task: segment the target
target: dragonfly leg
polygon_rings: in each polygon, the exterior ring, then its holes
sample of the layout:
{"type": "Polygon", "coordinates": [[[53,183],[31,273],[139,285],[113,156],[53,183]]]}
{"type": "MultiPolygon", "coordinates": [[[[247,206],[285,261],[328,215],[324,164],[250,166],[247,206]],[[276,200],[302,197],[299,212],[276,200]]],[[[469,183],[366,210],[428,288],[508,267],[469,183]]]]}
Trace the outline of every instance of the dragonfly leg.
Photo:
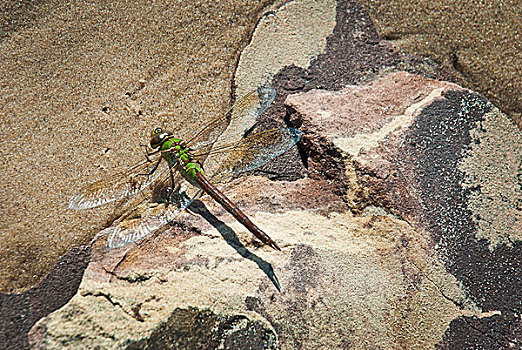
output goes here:
{"type": "Polygon", "coordinates": [[[174,177],[173,172],[171,167],[169,168],[170,184],[170,189],[168,190],[167,199],[167,207],[171,202],[172,204],[172,197],[175,189],[174,188],[175,184],[174,183],[174,177]]]}
{"type": "Polygon", "coordinates": [[[150,158],[148,158],[152,155],[156,154],[161,151],[160,150],[152,151],[154,152],[149,152],[149,147],[147,145],[141,144],[140,145],[140,146],[145,148],[145,155],[146,159],[150,162],[152,162],[150,158]]]}
{"type": "Polygon", "coordinates": [[[162,159],[163,158],[159,158],[158,161],[151,171],[147,173],[141,173],[137,175],[149,176],[153,174],[157,169],[162,159]]]}

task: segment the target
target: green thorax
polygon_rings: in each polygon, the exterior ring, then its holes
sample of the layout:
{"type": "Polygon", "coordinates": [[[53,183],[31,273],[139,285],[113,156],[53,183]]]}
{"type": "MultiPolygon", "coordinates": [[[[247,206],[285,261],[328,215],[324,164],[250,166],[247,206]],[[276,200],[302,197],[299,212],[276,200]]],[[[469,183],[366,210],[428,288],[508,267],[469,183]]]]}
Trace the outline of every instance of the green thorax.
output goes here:
{"type": "Polygon", "coordinates": [[[169,136],[161,145],[161,152],[162,158],[166,160],[170,167],[173,167],[180,172],[183,177],[193,184],[196,178],[195,171],[203,172],[199,163],[193,159],[189,149],[183,141],[172,136],[169,136]]]}

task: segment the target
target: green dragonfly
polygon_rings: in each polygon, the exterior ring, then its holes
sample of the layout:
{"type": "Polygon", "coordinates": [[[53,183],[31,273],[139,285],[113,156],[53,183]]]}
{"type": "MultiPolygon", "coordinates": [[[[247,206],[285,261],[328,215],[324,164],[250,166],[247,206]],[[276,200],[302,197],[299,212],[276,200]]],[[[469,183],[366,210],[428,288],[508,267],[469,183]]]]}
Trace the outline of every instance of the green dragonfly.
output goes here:
{"type": "Polygon", "coordinates": [[[156,128],[152,131],[149,145],[152,149],[142,161],[125,171],[114,174],[85,187],[69,199],[69,209],[89,209],[132,196],[139,197],[132,212],[140,212],[139,217],[130,219],[124,216],[109,229],[108,245],[112,248],[121,247],[143,238],[172,221],[197,198],[205,192],[216,201],[261,241],[275,249],[280,250],[277,244],[255,224],[217,188],[235,175],[260,167],[285,152],[301,139],[301,130],[290,128],[277,128],[249,133],[238,141],[228,142],[220,137],[231,123],[239,122],[248,117],[257,119],[275,99],[275,90],[270,87],[259,87],[236,102],[229,112],[215,118],[194,133],[185,132],[186,135],[176,135],[160,127],[156,128]],[[168,194],[160,196],[163,205],[151,205],[158,192],[164,193],[168,194]],[[211,171],[205,170],[205,165],[211,158],[214,162],[211,171]]]}

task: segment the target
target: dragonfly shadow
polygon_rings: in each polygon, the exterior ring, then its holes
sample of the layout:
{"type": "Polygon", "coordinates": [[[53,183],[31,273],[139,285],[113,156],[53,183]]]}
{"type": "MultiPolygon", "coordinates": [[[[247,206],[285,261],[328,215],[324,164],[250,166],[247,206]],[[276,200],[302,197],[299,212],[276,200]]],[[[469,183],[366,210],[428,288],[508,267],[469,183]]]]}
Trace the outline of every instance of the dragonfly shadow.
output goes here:
{"type": "Polygon", "coordinates": [[[226,242],[233,248],[234,248],[239,255],[256,263],[260,269],[264,272],[274,285],[279,292],[281,292],[280,284],[271,264],[249,251],[241,242],[233,230],[223,222],[213,215],[207,208],[203,202],[197,200],[192,203],[188,209],[192,212],[198,214],[202,217],[215,228],[216,228],[226,242]]]}

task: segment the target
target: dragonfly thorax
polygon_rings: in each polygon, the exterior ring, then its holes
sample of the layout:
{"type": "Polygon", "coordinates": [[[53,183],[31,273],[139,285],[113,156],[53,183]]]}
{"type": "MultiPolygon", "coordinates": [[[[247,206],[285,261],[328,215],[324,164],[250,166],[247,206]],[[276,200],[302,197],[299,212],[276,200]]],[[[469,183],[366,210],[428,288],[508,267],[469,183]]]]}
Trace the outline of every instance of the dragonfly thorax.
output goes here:
{"type": "Polygon", "coordinates": [[[160,127],[154,129],[151,133],[150,146],[154,149],[159,149],[163,158],[168,162],[170,166],[180,165],[185,166],[191,162],[191,158],[189,153],[189,149],[186,144],[180,139],[174,137],[172,132],[164,130],[160,127]]]}
{"type": "MultiPolygon", "coordinates": [[[[196,160],[195,162],[191,152],[191,150],[183,140],[176,138],[169,132],[161,132],[157,135],[164,135],[161,140],[158,140],[157,148],[158,146],[162,157],[169,165],[169,167],[174,168],[181,173],[182,176],[188,181],[195,186],[197,187],[196,172],[203,173],[200,163],[196,160]]],[[[155,135],[151,138],[154,139],[155,135]]],[[[151,140],[151,146],[153,141],[151,140]]]]}

